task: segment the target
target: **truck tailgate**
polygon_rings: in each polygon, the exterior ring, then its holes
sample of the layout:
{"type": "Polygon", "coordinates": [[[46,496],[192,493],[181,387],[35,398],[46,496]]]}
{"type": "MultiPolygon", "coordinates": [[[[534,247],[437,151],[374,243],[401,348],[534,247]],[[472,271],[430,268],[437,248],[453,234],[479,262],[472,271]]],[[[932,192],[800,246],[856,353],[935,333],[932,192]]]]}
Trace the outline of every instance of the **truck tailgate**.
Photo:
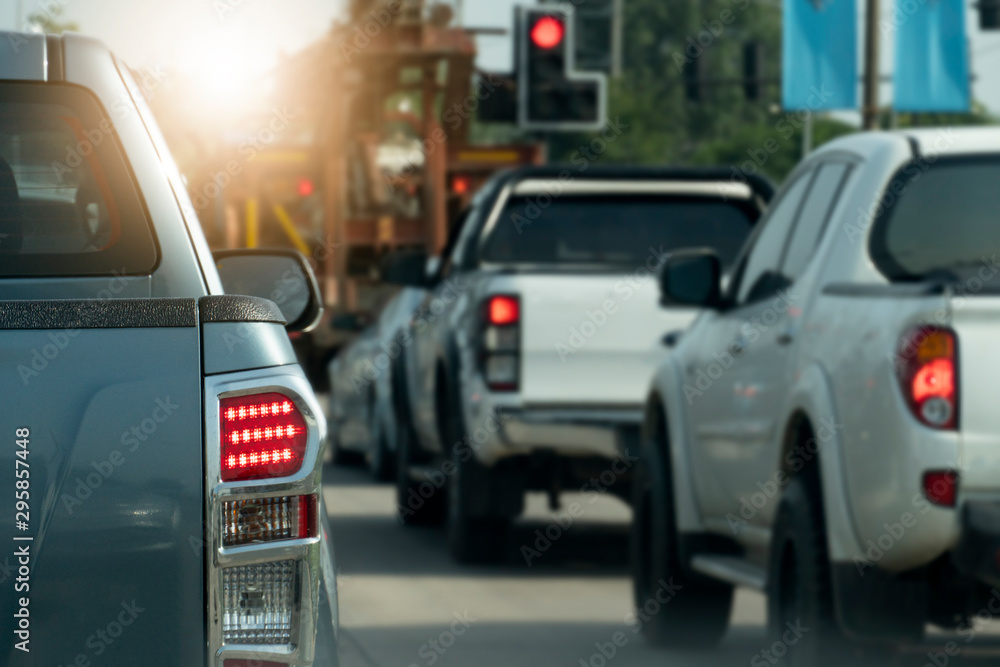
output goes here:
{"type": "Polygon", "coordinates": [[[697,313],[694,309],[660,307],[657,279],[647,274],[645,278],[632,274],[534,274],[518,276],[523,302],[521,390],[525,404],[583,404],[617,406],[639,406],[644,401],[655,368],[668,350],[661,341],[666,333],[687,328],[697,313]]]}
{"type": "Polygon", "coordinates": [[[0,608],[3,612],[0,630],[3,663],[14,665],[109,664],[204,664],[206,651],[203,528],[203,458],[200,338],[194,299],[145,300],[0,302],[0,395],[4,399],[0,419],[0,495],[8,504],[0,514],[0,608]],[[15,514],[15,491],[28,491],[26,512],[15,514]]]}

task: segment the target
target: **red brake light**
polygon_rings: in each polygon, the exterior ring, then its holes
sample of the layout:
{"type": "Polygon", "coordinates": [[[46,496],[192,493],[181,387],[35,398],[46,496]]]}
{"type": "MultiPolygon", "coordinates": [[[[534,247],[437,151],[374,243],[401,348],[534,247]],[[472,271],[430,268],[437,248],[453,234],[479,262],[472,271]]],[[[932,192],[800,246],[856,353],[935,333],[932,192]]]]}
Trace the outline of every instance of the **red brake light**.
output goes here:
{"type": "Polygon", "coordinates": [[[487,306],[487,319],[490,325],[501,326],[519,323],[519,302],[516,297],[506,296],[494,296],[489,299],[487,306]]]}
{"type": "Polygon", "coordinates": [[[455,194],[465,194],[469,192],[470,188],[470,181],[468,177],[462,176],[456,176],[452,182],[452,189],[455,194]]]}
{"type": "Polygon", "coordinates": [[[277,392],[220,399],[221,433],[221,474],[223,482],[286,476],[299,470],[303,462],[307,439],[307,428],[304,418],[291,399],[277,392]]]}
{"type": "Polygon", "coordinates": [[[533,43],[540,48],[545,49],[550,49],[559,45],[563,38],[565,33],[565,28],[563,22],[551,16],[546,16],[537,21],[531,30],[530,35],[533,43]]]}
{"type": "Polygon", "coordinates": [[[923,477],[923,489],[925,497],[933,504],[948,507],[954,507],[957,499],[957,490],[959,477],[957,473],[952,471],[935,471],[925,473],[923,477]]]}
{"type": "Polygon", "coordinates": [[[896,363],[897,372],[904,396],[914,415],[922,422],[931,427],[941,429],[953,429],[957,427],[958,397],[957,387],[956,342],[954,332],[945,328],[925,326],[917,328],[904,337],[901,343],[896,363]]]}
{"type": "Polygon", "coordinates": [[[304,178],[298,181],[298,194],[303,197],[311,195],[314,191],[314,185],[312,181],[304,178]]]}

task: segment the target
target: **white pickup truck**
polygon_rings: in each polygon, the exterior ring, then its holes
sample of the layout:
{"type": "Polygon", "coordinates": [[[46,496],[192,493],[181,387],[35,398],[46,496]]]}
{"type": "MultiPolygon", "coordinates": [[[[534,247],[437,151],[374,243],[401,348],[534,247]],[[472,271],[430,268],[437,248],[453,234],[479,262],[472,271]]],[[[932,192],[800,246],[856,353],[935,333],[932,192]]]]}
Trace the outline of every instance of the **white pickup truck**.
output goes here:
{"type": "Polygon", "coordinates": [[[387,280],[429,288],[411,323],[402,368],[394,371],[405,391],[397,392],[399,419],[398,512],[404,524],[448,522],[451,552],[459,562],[503,559],[510,520],[521,513],[527,490],[547,490],[554,507],[561,489],[624,492],[632,469],[621,430],[632,428],[637,438],[646,386],[658,360],[668,352],[663,334],[685,329],[698,312],[694,307],[660,308],[655,277],[665,255],[681,247],[712,246],[726,262],[735,258],[773,192],[763,178],[733,183],[723,170],[682,170],[551,166],[527,168],[497,176],[479,193],[462,220],[454,227],[437,273],[428,280],[420,254],[400,257],[387,273],[387,280]]]}
{"type": "Polygon", "coordinates": [[[993,389],[1000,369],[1000,224],[1000,131],[993,129],[929,130],[860,134],[832,142],[809,157],[792,173],[732,271],[722,279],[724,261],[708,250],[673,254],[660,276],[665,301],[706,309],[658,370],[647,403],[640,461],[634,483],[634,578],[637,609],[650,609],[664,580],[680,587],[671,601],[642,624],[647,636],[670,646],[713,643],[727,630],[734,585],[766,591],[772,637],[793,665],[846,664],[858,653],[879,654],[926,641],[929,624],[958,636],[930,653],[934,665],[962,653],[1000,606],[1000,486],[1000,414],[993,389]]]}

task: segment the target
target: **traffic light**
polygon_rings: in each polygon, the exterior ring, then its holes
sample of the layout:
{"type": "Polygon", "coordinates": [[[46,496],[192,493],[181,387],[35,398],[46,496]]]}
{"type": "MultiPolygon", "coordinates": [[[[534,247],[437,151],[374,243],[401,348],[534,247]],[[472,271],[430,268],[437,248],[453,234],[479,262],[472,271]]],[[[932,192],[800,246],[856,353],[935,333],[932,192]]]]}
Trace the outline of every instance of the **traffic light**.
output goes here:
{"type": "Polygon", "coordinates": [[[757,101],[760,97],[761,84],[763,79],[763,48],[761,42],[749,41],[744,44],[743,53],[743,62],[744,92],[746,100],[757,101]]]}
{"type": "Polygon", "coordinates": [[[981,30],[996,30],[1000,29],[1000,0],[981,0],[975,5],[979,11],[979,22],[981,30]]]}
{"type": "Polygon", "coordinates": [[[521,128],[539,130],[583,130],[598,129],[606,123],[606,76],[599,73],[582,73],[575,70],[574,57],[574,23],[571,6],[547,7],[520,7],[516,7],[518,91],[518,122],[521,128]]]}
{"type": "Polygon", "coordinates": [[[704,100],[705,96],[705,91],[704,78],[702,75],[702,58],[692,58],[683,64],[681,72],[684,88],[685,100],[692,102],[699,102],[704,100]]]}

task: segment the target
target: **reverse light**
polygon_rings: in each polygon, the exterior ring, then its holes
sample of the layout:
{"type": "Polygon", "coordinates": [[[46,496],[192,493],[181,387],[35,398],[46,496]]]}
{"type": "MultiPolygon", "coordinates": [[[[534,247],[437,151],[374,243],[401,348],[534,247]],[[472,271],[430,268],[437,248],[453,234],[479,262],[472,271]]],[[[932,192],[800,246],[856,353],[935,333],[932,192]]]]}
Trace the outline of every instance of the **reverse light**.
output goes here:
{"type": "Polygon", "coordinates": [[[949,329],[939,327],[923,326],[915,329],[905,336],[901,342],[896,362],[897,373],[904,396],[914,415],[925,425],[939,429],[955,429],[957,425],[958,397],[957,387],[956,342],[954,333],[949,329]]]}
{"type": "Polygon", "coordinates": [[[286,476],[299,470],[304,460],[308,432],[304,418],[292,400],[280,393],[266,393],[254,395],[220,399],[221,431],[221,474],[223,482],[286,476]]]}
{"type": "Polygon", "coordinates": [[[223,623],[222,632],[223,644],[273,644],[286,645],[291,643],[293,621],[299,610],[296,592],[296,560],[283,560],[274,562],[222,568],[223,588],[223,623]]]}
{"type": "Polygon", "coordinates": [[[222,543],[225,547],[292,539],[301,539],[316,536],[316,515],[317,499],[314,495],[233,500],[224,502],[222,514],[222,543]]]}
{"type": "Polygon", "coordinates": [[[520,345],[520,298],[513,295],[495,295],[488,298],[483,305],[483,315],[484,325],[482,330],[480,359],[483,376],[489,388],[494,391],[516,391],[519,385],[520,345]]]}
{"type": "Polygon", "coordinates": [[[922,486],[925,497],[933,504],[946,507],[955,507],[957,499],[957,491],[959,476],[955,471],[932,471],[924,474],[922,486]]]}

